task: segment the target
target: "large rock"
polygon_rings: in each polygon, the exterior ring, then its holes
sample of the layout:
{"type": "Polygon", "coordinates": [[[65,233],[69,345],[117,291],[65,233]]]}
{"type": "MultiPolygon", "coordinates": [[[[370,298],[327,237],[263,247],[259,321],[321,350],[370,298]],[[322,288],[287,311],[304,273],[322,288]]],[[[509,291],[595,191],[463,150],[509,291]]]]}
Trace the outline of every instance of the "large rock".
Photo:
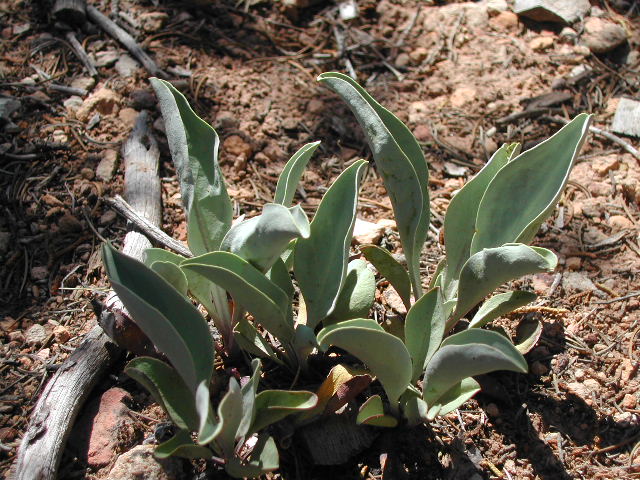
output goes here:
{"type": "Polygon", "coordinates": [[[522,16],[538,21],[571,24],[585,17],[590,9],[590,4],[589,0],[516,0],[514,7],[514,12],[522,16]]]}
{"type": "Polygon", "coordinates": [[[177,480],[185,477],[183,471],[180,459],[172,458],[161,460],[156,459],[153,454],[154,446],[150,445],[138,445],[118,458],[113,467],[106,478],[106,480],[177,480]]]}
{"type": "Polygon", "coordinates": [[[639,101],[627,98],[622,98],[618,103],[611,129],[615,132],[625,135],[640,137],[640,103],[639,101]]]}
{"type": "Polygon", "coordinates": [[[118,113],[121,98],[117,93],[112,90],[102,87],[87,97],[76,113],[77,118],[82,121],[87,121],[90,117],[94,110],[103,115],[109,115],[118,113]]]}
{"type": "Polygon", "coordinates": [[[589,48],[594,54],[601,54],[612,50],[622,44],[626,42],[627,38],[626,30],[619,24],[600,18],[589,18],[584,25],[584,31],[581,38],[581,42],[589,48]]]}

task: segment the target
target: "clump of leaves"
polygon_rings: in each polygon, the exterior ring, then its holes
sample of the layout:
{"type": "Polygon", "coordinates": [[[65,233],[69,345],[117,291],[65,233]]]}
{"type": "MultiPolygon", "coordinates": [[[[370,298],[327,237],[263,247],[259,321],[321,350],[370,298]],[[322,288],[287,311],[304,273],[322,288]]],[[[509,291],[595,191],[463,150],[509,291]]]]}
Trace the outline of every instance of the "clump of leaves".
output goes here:
{"type": "Polygon", "coordinates": [[[494,319],[536,299],[532,292],[516,291],[491,295],[500,285],[528,274],[553,270],[558,260],[550,250],[528,246],[559,200],[574,161],[586,137],[590,116],[581,114],[552,137],[524,153],[516,143],[499,148],[482,170],[454,196],[446,213],[444,231],[446,254],[426,290],[420,275],[420,257],[429,226],[428,166],[421,149],[408,128],[350,78],[338,73],[324,73],[318,79],[344,99],[362,127],[391,201],[407,265],[407,270],[388,251],[372,245],[361,247],[362,258],[349,261],[349,252],[356,215],[358,192],[366,161],[358,159],[339,176],[325,194],[311,223],[299,205],[291,206],[305,167],[320,142],[304,145],[286,165],[278,181],[273,202],[264,206],[261,215],[232,224],[232,207],[218,163],[219,140],[216,132],[193,112],[183,95],[167,82],[151,79],[164,117],[170,150],[179,178],[187,222],[188,244],[195,257],[188,259],[161,249],[149,249],[142,264],[105,245],[103,257],[112,285],[134,320],[169,361],[138,357],[128,365],[127,372],[149,390],[179,428],[175,437],[157,448],[157,456],[177,455],[217,460],[233,476],[255,476],[278,467],[277,448],[265,427],[293,413],[298,425],[335,410],[364,389],[375,375],[387,396],[371,395],[360,408],[357,423],[391,427],[401,422],[416,425],[452,411],[481,389],[472,377],[497,370],[528,371],[523,355],[536,341],[541,326],[530,327],[516,345],[503,330],[487,328],[494,319]],[[211,402],[215,350],[207,322],[193,303],[194,298],[202,305],[222,337],[223,349],[228,362],[253,356],[288,367],[293,374],[307,369],[307,355],[338,347],[359,359],[368,369],[355,374],[352,366],[337,365],[317,392],[266,390],[258,393],[262,362],[254,357],[251,378],[242,388],[233,377],[220,401],[211,402]],[[388,331],[374,319],[367,318],[375,297],[375,278],[367,261],[395,288],[408,310],[400,328],[388,331]],[[351,395],[337,395],[341,385],[351,385],[351,395]],[[474,315],[460,328],[459,322],[480,304],[474,315]]]}

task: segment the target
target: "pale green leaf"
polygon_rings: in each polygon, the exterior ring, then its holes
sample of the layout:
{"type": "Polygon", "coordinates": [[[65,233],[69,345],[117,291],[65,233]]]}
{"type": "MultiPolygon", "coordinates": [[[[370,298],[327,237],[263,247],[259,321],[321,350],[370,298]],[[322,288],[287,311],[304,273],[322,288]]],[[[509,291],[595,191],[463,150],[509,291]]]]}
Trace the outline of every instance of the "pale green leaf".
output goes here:
{"type": "Polygon", "coordinates": [[[427,419],[432,420],[437,416],[443,416],[459,407],[481,390],[479,383],[469,376],[453,386],[437,400],[437,402],[430,407],[427,414],[427,419]]]}
{"type": "Polygon", "coordinates": [[[553,271],[557,264],[557,259],[553,253],[546,249],[538,247],[531,247],[521,244],[507,244],[500,247],[485,249],[473,255],[465,264],[461,272],[458,290],[458,299],[453,317],[448,327],[453,326],[457,320],[461,318],[484,298],[498,287],[508,281],[516,279],[528,274],[553,271]]]}
{"type": "Polygon", "coordinates": [[[239,425],[237,433],[237,438],[243,438],[248,433],[251,426],[254,421],[256,412],[256,396],[262,371],[260,359],[253,359],[251,363],[252,371],[252,375],[250,379],[241,389],[243,399],[242,402],[243,417],[239,425]]]}
{"type": "Polygon", "coordinates": [[[375,299],[375,276],[367,266],[366,262],[360,259],[356,259],[348,263],[347,272],[344,284],[336,302],[334,310],[323,322],[324,325],[331,324],[350,319],[367,317],[375,299]]]}
{"type": "Polygon", "coordinates": [[[294,413],[308,410],[314,407],[318,400],[317,396],[312,392],[304,391],[266,390],[257,395],[255,402],[255,417],[250,429],[251,432],[257,432],[278,421],[294,413]]]}
{"type": "Polygon", "coordinates": [[[233,225],[224,238],[220,246],[220,250],[233,253],[246,260],[262,272],[267,272],[286,249],[291,240],[302,237],[306,239],[309,235],[309,223],[305,213],[300,206],[289,208],[273,203],[264,205],[262,214],[233,225]]]}
{"type": "Polygon", "coordinates": [[[237,456],[226,459],[225,468],[226,472],[233,477],[238,478],[252,478],[257,477],[268,472],[276,470],[279,466],[279,459],[277,447],[272,437],[268,436],[259,436],[256,444],[247,459],[242,459],[237,456]]]}
{"type": "Polygon", "coordinates": [[[494,295],[483,303],[469,324],[469,328],[480,328],[497,318],[510,312],[535,300],[538,296],[534,293],[525,291],[514,291],[510,292],[494,295]]]}
{"type": "Polygon", "coordinates": [[[445,326],[445,319],[443,310],[441,293],[439,288],[434,288],[421,297],[410,309],[405,320],[405,330],[404,334],[405,344],[411,356],[412,362],[412,382],[417,381],[424,371],[426,365],[438,348],[443,338],[445,326]]]}
{"type": "Polygon", "coordinates": [[[515,341],[517,350],[524,355],[530,351],[531,351],[538,341],[542,333],[543,327],[541,322],[537,320],[522,320],[516,329],[515,341]]]}
{"type": "Polygon", "coordinates": [[[156,261],[151,265],[151,269],[162,277],[179,292],[183,295],[187,295],[188,288],[187,279],[181,269],[176,265],[174,263],[162,261],[156,261]]]}
{"type": "Polygon", "coordinates": [[[140,262],[113,249],[108,243],[103,246],[103,259],[111,284],[133,319],[159,350],[163,352],[191,390],[195,392],[199,384],[204,382],[207,386],[213,373],[214,347],[207,323],[194,305],[157,274],[140,262]]]}
{"type": "Polygon", "coordinates": [[[253,355],[264,358],[269,358],[278,363],[282,363],[274,351],[269,343],[251,323],[245,318],[241,318],[235,326],[234,329],[234,338],[242,350],[253,355]]]}
{"type": "Polygon", "coordinates": [[[195,431],[199,429],[199,418],[195,406],[194,394],[190,390],[174,368],[157,359],[149,357],[137,357],[129,362],[125,368],[125,373],[143,386],[152,395],[154,399],[167,413],[173,422],[181,429],[195,431]]]}
{"type": "Polygon", "coordinates": [[[182,256],[164,249],[156,248],[149,248],[144,251],[143,256],[143,262],[146,266],[151,267],[153,263],[160,261],[172,263],[176,265],[180,265],[180,263],[186,259],[182,256]]]}
{"type": "Polygon", "coordinates": [[[397,426],[398,420],[394,417],[386,414],[385,415],[381,397],[378,395],[373,395],[365,401],[360,408],[356,420],[356,424],[360,425],[362,424],[381,427],[387,427],[392,428],[397,426]]]}
{"type": "Polygon", "coordinates": [[[235,449],[238,429],[242,421],[245,412],[243,410],[243,395],[236,379],[232,377],[229,380],[229,389],[220,402],[218,408],[219,427],[216,435],[212,440],[218,445],[226,459],[233,458],[235,449]]]}
{"type": "Polygon", "coordinates": [[[408,426],[415,426],[426,421],[428,408],[426,402],[418,396],[412,394],[408,395],[406,394],[400,399],[403,406],[403,414],[407,421],[408,426]]]}
{"type": "Polygon", "coordinates": [[[312,328],[329,315],[335,306],[339,294],[345,281],[349,251],[355,219],[359,186],[362,167],[368,163],[360,159],[346,169],[335,181],[325,194],[310,226],[311,232],[310,237],[297,239],[294,255],[294,272],[305,301],[307,312],[307,325],[312,328]]]}
{"type": "Polygon", "coordinates": [[[402,300],[407,310],[411,307],[411,283],[406,270],[391,254],[388,250],[379,247],[374,245],[364,245],[359,248],[365,257],[391,285],[396,291],[402,300]]]}
{"type": "Polygon", "coordinates": [[[468,329],[446,338],[442,343],[440,348],[431,359],[426,368],[423,382],[424,386],[423,397],[430,408],[435,405],[444,394],[465,378],[500,370],[507,370],[526,373],[527,369],[526,361],[509,340],[498,333],[480,329],[468,329]]]}
{"type": "Polygon", "coordinates": [[[470,256],[470,249],[473,236],[476,230],[476,219],[480,202],[490,182],[501,168],[508,163],[510,156],[514,149],[515,144],[509,145],[505,144],[497,150],[488,162],[476,176],[466,183],[463,187],[452,199],[446,211],[444,227],[444,235],[446,251],[446,266],[445,283],[449,283],[452,279],[457,279],[464,264],[470,256]]]}
{"type": "Polygon", "coordinates": [[[164,459],[173,456],[190,459],[209,459],[213,456],[213,452],[208,448],[195,444],[192,439],[189,431],[183,430],[179,430],[172,438],[165,442],[158,445],[154,451],[154,456],[159,459],[164,459]]]}
{"type": "Polygon", "coordinates": [[[419,266],[420,254],[428,232],[430,209],[428,194],[428,172],[426,160],[418,143],[410,131],[399,119],[370,96],[364,89],[348,76],[340,73],[331,72],[321,74],[317,79],[342,97],[356,117],[364,132],[375,159],[378,171],[381,175],[392,204],[408,266],[416,300],[422,293],[419,266]]]}
{"type": "Polygon", "coordinates": [[[399,398],[405,391],[411,380],[412,372],[411,358],[403,342],[395,336],[386,332],[373,320],[358,319],[345,321],[325,328],[318,333],[318,342],[321,348],[326,349],[332,345],[343,349],[356,357],[366,364],[371,371],[380,381],[389,399],[392,409],[396,408],[399,398]]]}
{"type": "Polygon", "coordinates": [[[479,252],[485,248],[494,248],[510,242],[530,243],[542,223],[553,211],[567,182],[571,168],[586,138],[592,115],[580,114],[553,136],[521,154],[510,162],[497,173],[487,188],[478,208],[476,231],[472,241],[471,254],[479,252]]]}
{"type": "Polygon", "coordinates": [[[231,224],[232,216],[232,207],[218,163],[219,138],[214,129],[194,113],[185,97],[168,82],[152,77],[151,83],[159,100],[159,104],[165,123],[165,128],[170,151],[179,177],[182,200],[185,209],[187,221],[188,241],[190,249],[196,256],[217,249],[231,224]]]}
{"type": "Polygon", "coordinates": [[[297,151],[286,164],[279,177],[274,198],[274,203],[281,204],[288,208],[291,205],[295,192],[309,160],[319,145],[320,141],[312,143],[306,144],[297,151]]]}
{"type": "Polygon", "coordinates": [[[213,252],[186,261],[182,264],[182,268],[200,274],[228,291],[235,300],[254,316],[255,320],[262,325],[270,332],[283,341],[291,340],[294,331],[293,326],[289,321],[287,313],[289,304],[289,297],[283,291],[262,273],[249,263],[241,258],[229,252],[213,252]]]}

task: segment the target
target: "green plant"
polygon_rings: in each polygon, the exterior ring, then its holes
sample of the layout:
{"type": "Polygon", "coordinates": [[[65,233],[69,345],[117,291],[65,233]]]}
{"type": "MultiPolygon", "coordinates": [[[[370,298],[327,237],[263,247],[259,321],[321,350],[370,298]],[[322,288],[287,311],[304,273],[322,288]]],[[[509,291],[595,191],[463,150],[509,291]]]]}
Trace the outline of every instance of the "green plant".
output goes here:
{"type": "Polygon", "coordinates": [[[527,274],[554,270],[557,258],[551,251],[527,245],[558,202],[574,160],[586,136],[590,117],[582,114],[548,140],[521,154],[516,144],[502,146],[482,170],[455,195],[445,216],[445,255],[425,292],[420,274],[420,256],[429,226],[428,170],[422,150],[408,128],[349,77],[338,73],[325,73],[318,79],[343,98],[361,124],[392,204],[408,269],[403,268],[384,248],[363,245],[361,253],[396,290],[409,310],[400,329],[389,331],[367,316],[374,301],[375,279],[363,258],[348,261],[361,175],[368,163],[360,159],[348,167],[325,193],[311,224],[300,206],[291,206],[299,180],[318,143],[305,144],[288,162],[279,178],[273,202],[264,206],[261,215],[231,225],[231,205],[217,161],[219,142],[216,132],[192,111],[185,98],[166,81],[152,79],[166,124],[167,139],[180,182],[187,222],[188,244],[195,257],[188,259],[160,249],[148,249],[143,265],[106,245],[103,259],[114,288],[136,322],[172,365],[150,358],[134,359],[126,371],[148,388],[180,429],[173,439],[158,447],[158,455],[176,454],[218,459],[232,476],[251,476],[277,467],[277,452],[270,437],[260,430],[287,415],[306,410],[299,423],[319,414],[329,402],[320,388],[320,403],[311,392],[265,391],[257,394],[261,363],[254,358],[252,379],[242,389],[233,378],[214,414],[211,399],[214,347],[206,321],[191,301],[191,296],[201,303],[221,335],[227,361],[234,362],[240,352],[282,364],[293,372],[306,369],[307,355],[337,346],[358,358],[381,383],[387,399],[373,394],[361,407],[357,423],[392,427],[402,420],[413,426],[455,409],[480,390],[474,376],[497,370],[528,371],[523,354],[534,344],[540,331],[539,325],[529,329],[516,346],[504,331],[483,328],[496,318],[536,299],[532,293],[523,291],[500,293],[483,300],[502,284],[527,274]],[[457,333],[447,334],[481,302],[473,318],[457,333]]]}

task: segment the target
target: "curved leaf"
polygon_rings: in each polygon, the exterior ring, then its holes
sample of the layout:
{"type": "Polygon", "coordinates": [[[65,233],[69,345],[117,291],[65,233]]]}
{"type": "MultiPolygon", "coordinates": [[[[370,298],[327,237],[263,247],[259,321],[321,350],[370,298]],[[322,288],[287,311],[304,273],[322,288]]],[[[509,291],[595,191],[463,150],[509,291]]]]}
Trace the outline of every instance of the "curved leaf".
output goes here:
{"type": "Polygon", "coordinates": [[[510,242],[528,243],[532,240],[543,221],[551,214],[557,203],[567,182],[572,165],[586,138],[592,115],[580,114],[549,139],[522,153],[510,162],[498,172],[488,186],[478,208],[476,231],[471,244],[471,255],[485,248],[494,248],[510,242]]]}
{"type": "Polygon", "coordinates": [[[154,399],[167,413],[173,422],[181,429],[195,432],[199,427],[199,418],[195,406],[194,394],[189,389],[175,369],[161,361],[150,357],[137,357],[129,362],[125,368],[125,373],[143,386],[152,395],[154,399]]]}
{"type": "Polygon", "coordinates": [[[151,265],[151,269],[162,277],[179,292],[184,295],[187,296],[188,287],[187,278],[179,267],[173,263],[164,261],[156,261],[151,265]]]}
{"type": "Polygon", "coordinates": [[[363,361],[382,384],[391,404],[392,409],[397,408],[398,399],[405,391],[411,380],[412,370],[410,355],[402,341],[393,335],[386,332],[373,320],[358,319],[344,322],[327,327],[319,332],[318,339],[321,348],[326,349],[331,345],[341,348],[363,361]]]}
{"type": "Polygon", "coordinates": [[[427,415],[427,420],[432,420],[437,416],[443,416],[459,407],[481,390],[479,383],[470,377],[462,380],[451,388],[437,400],[437,402],[429,408],[427,415]]]}
{"type": "Polygon", "coordinates": [[[225,469],[228,474],[236,478],[252,478],[257,477],[265,473],[275,470],[279,467],[279,459],[277,447],[272,437],[268,436],[259,436],[256,444],[253,448],[248,458],[242,459],[237,456],[226,459],[225,469]]]}
{"type": "Polygon", "coordinates": [[[262,370],[262,366],[259,359],[253,359],[251,363],[252,369],[252,375],[249,381],[241,388],[243,417],[239,425],[237,433],[237,437],[240,438],[244,437],[248,432],[255,418],[256,412],[256,397],[262,370]]]}
{"type": "Polygon", "coordinates": [[[541,322],[537,320],[522,320],[516,328],[515,343],[516,349],[523,355],[531,351],[538,341],[542,333],[543,327],[541,322]]]}
{"type": "Polygon", "coordinates": [[[364,260],[356,259],[348,263],[347,272],[344,284],[336,302],[334,310],[322,323],[326,325],[350,319],[367,317],[374,301],[375,295],[375,277],[364,260]]]}
{"type": "Polygon", "coordinates": [[[398,420],[394,417],[386,414],[385,415],[381,397],[378,395],[373,395],[365,401],[360,408],[356,420],[356,424],[360,425],[363,424],[374,426],[392,428],[398,425],[398,420]]]}
{"type": "Polygon", "coordinates": [[[546,249],[538,247],[531,247],[521,244],[507,244],[497,248],[485,249],[473,255],[465,264],[461,272],[458,290],[458,299],[452,320],[447,327],[450,327],[489,294],[499,286],[510,280],[516,279],[528,274],[553,271],[557,264],[557,259],[553,253],[546,249]]]}
{"type": "Polygon", "coordinates": [[[114,289],[136,323],[157,347],[163,352],[194,394],[201,382],[208,386],[213,372],[214,347],[207,323],[194,305],[157,274],[140,262],[117,251],[106,243],[103,247],[103,260],[112,285],[114,289]]]}
{"type": "Polygon", "coordinates": [[[274,351],[269,343],[251,323],[245,318],[241,318],[235,326],[233,331],[235,339],[242,350],[253,355],[264,358],[269,358],[278,363],[282,363],[274,351]]]}
{"type": "Polygon", "coordinates": [[[391,285],[396,291],[402,300],[408,311],[411,306],[411,284],[408,273],[404,268],[391,254],[388,250],[379,247],[375,245],[364,245],[359,248],[365,257],[391,285]]]}
{"type": "Polygon", "coordinates": [[[146,266],[151,267],[153,263],[158,261],[169,262],[178,265],[186,258],[170,251],[159,248],[147,248],[143,254],[143,262],[146,266]]]}
{"type": "Polygon", "coordinates": [[[255,418],[251,426],[250,431],[257,432],[293,413],[311,409],[317,404],[318,398],[314,393],[305,391],[265,390],[257,395],[255,402],[255,418]]]}
{"type": "Polygon", "coordinates": [[[438,348],[443,338],[445,326],[445,320],[440,289],[434,288],[421,297],[408,312],[405,322],[405,344],[411,356],[412,362],[412,382],[417,381],[431,358],[438,348]]]}
{"type": "Polygon", "coordinates": [[[428,194],[428,171],[426,162],[420,146],[411,132],[399,119],[370,96],[364,89],[348,76],[338,73],[330,72],[319,75],[318,80],[342,97],[356,117],[364,132],[375,159],[377,168],[382,177],[392,204],[408,266],[416,300],[422,293],[419,266],[420,254],[428,232],[430,209],[428,194]]]}
{"type": "Polygon", "coordinates": [[[407,421],[408,426],[415,426],[426,421],[428,408],[426,402],[418,396],[411,394],[409,395],[405,394],[401,399],[401,404],[403,404],[403,414],[407,421]]]}
{"type": "Polygon", "coordinates": [[[493,155],[480,172],[464,185],[462,189],[451,199],[445,215],[444,232],[447,265],[445,277],[445,283],[449,283],[452,279],[457,279],[464,264],[469,259],[471,243],[476,230],[476,219],[480,202],[490,182],[501,168],[508,163],[511,154],[515,148],[515,144],[508,145],[504,144],[493,155]]]}
{"type": "Polygon", "coordinates": [[[219,422],[217,431],[215,437],[211,439],[218,445],[223,453],[225,460],[234,457],[238,429],[242,421],[244,413],[243,408],[243,395],[236,379],[232,377],[229,381],[229,389],[220,402],[218,406],[218,412],[219,422]]]}
{"type": "Polygon", "coordinates": [[[534,301],[537,297],[535,293],[524,291],[514,291],[495,295],[483,303],[478,310],[471,321],[468,328],[480,328],[497,318],[518,308],[534,301]]]}
{"type": "Polygon", "coordinates": [[[451,388],[466,378],[498,370],[509,370],[523,373],[527,373],[527,362],[508,339],[497,333],[480,329],[468,329],[447,338],[443,341],[440,348],[434,355],[428,364],[425,372],[423,398],[431,409],[451,388]]]}
{"type": "Polygon", "coordinates": [[[321,142],[315,142],[306,144],[297,151],[286,164],[278,179],[274,199],[274,203],[283,205],[288,208],[291,205],[295,192],[309,160],[321,142]]]}
{"type": "Polygon", "coordinates": [[[354,163],[341,174],[325,194],[310,226],[311,233],[308,238],[298,238],[294,253],[294,272],[304,298],[307,310],[307,325],[312,328],[329,315],[334,307],[345,280],[349,250],[355,219],[358,193],[362,167],[368,163],[362,159],[354,163]]]}
{"type": "Polygon", "coordinates": [[[172,438],[165,442],[158,445],[154,452],[154,456],[159,459],[164,459],[173,456],[190,459],[209,459],[213,456],[213,452],[207,448],[194,443],[189,432],[185,430],[179,430],[172,438]]]}
{"type": "Polygon", "coordinates": [[[262,273],[249,263],[241,258],[229,252],[213,252],[186,261],[182,264],[182,268],[199,274],[228,291],[236,301],[252,314],[257,322],[264,326],[268,331],[283,341],[291,339],[293,335],[293,325],[289,323],[287,314],[289,299],[285,293],[262,273]]]}
{"type": "Polygon", "coordinates": [[[220,246],[220,250],[231,252],[246,260],[262,272],[269,270],[284,251],[292,240],[296,238],[307,238],[309,234],[309,223],[305,213],[299,205],[290,209],[278,204],[266,204],[263,209],[262,214],[239,223],[234,224],[224,237],[220,246]]]}
{"type": "Polygon", "coordinates": [[[185,97],[168,82],[152,77],[151,83],[159,100],[159,104],[165,123],[165,128],[170,151],[179,178],[182,200],[186,212],[189,248],[196,256],[217,249],[230,226],[232,218],[232,207],[218,163],[219,138],[214,129],[194,113],[185,97]]]}

